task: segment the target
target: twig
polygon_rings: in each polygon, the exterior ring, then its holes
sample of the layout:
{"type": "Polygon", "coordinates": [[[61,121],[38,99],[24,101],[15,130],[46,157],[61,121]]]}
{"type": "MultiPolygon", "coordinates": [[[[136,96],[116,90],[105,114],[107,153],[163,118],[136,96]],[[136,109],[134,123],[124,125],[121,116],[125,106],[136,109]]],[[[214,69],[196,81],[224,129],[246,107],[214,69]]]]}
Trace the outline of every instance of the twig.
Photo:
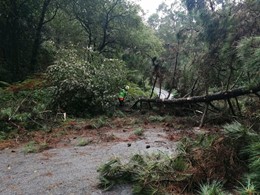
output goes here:
{"type": "Polygon", "coordinates": [[[44,126],[36,121],[30,117],[28,117],[31,121],[38,125],[42,127],[44,127],[44,126]]]}
{"type": "Polygon", "coordinates": [[[257,92],[253,94],[257,95],[256,96],[260,98],[260,96],[257,92]]]}
{"type": "Polygon", "coordinates": [[[13,114],[9,117],[8,121],[10,121],[12,118],[18,111],[21,106],[29,96],[31,94],[28,94],[21,102],[16,109],[13,114]]]}
{"type": "Polygon", "coordinates": [[[202,127],[204,124],[205,119],[208,111],[208,107],[209,105],[207,102],[206,104],[203,115],[201,119],[200,126],[198,127],[202,127]]]}
{"type": "Polygon", "coordinates": [[[227,101],[229,105],[231,111],[234,116],[236,116],[232,103],[228,97],[227,101]]]}

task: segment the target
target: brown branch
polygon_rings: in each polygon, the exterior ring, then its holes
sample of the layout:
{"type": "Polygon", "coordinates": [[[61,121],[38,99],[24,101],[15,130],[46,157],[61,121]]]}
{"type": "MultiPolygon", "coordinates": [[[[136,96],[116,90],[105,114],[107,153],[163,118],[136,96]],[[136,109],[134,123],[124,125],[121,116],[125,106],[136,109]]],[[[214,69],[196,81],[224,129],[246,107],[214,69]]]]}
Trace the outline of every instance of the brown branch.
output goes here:
{"type": "Polygon", "coordinates": [[[54,13],[51,18],[43,22],[43,25],[51,21],[56,17],[59,7],[57,6],[55,9],[54,13]]]}
{"type": "Polygon", "coordinates": [[[157,78],[157,75],[154,81],[153,87],[151,93],[150,98],[152,98],[154,90],[157,80],[158,76],[157,78]]]}
{"type": "Polygon", "coordinates": [[[205,119],[207,115],[208,109],[209,104],[207,102],[204,110],[203,115],[201,119],[201,121],[199,127],[202,127],[204,125],[205,119]]]}
{"type": "Polygon", "coordinates": [[[229,97],[227,100],[227,101],[230,109],[233,115],[236,116],[236,114],[231,101],[229,97]]]}
{"type": "Polygon", "coordinates": [[[254,93],[259,99],[260,97],[260,96],[257,92],[255,93],[254,93]]]}
{"type": "Polygon", "coordinates": [[[241,108],[239,104],[239,102],[237,98],[238,97],[235,98],[237,107],[240,115],[241,115],[241,108]]]}
{"type": "Polygon", "coordinates": [[[239,96],[251,94],[255,94],[260,91],[260,84],[257,85],[257,86],[249,88],[240,88],[232,90],[229,90],[224,92],[220,92],[203,96],[197,96],[185,98],[180,98],[171,100],[163,99],[165,100],[157,99],[140,99],[137,101],[135,103],[132,107],[132,108],[136,107],[138,103],[142,102],[155,103],[159,103],[171,105],[177,105],[199,103],[205,102],[203,103],[209,103],[213,101],[222,100],[227,100],[231,98],[234,98],[239,96]]]}

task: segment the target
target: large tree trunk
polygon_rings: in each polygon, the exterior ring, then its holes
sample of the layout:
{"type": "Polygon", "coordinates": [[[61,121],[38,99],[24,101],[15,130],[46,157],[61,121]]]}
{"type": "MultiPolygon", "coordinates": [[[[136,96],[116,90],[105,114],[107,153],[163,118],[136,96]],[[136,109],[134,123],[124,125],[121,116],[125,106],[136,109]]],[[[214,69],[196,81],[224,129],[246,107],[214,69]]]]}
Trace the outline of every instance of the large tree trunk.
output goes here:
{"type": "Polygon", "coordinates": [[[10,59],[12,78],[11,80],[14,82],[19,80],[19,68],[20,64],[19,57],[19,49],[20,51],[19,42],[19,33],[20,27],[18,21],[19,19],[18,6],[16,1],[11,1],[11,27],[10,25],[11,34],[10,32],[11,38],[11,43],[12,47],[10,51],[11,55],[10,54],[11,59],[10,59]]]}
{"type": "Polygon", "coordinates": [[[41,37],[42,29],[44,25],[47,22],[43,21],[45,20],[45,16],[48,10],[48,7],[51,1],[52,0],[44,0],[44,2],[42,8],[40,17],[39,22],[37,26],[35,37],[32,50],[31,65],[31,67],[30,68],[33,73],[36,71],[36,67],[38,55],[41,43],[41,37]]]}
{"type": "Polygon", "coordinates": [[[176,52],[175,61],[173,74],[171,84],[170,91],[169,89],[168,95],[166,99],[169,99],[171,95],[173,89],[176,84],[175,81],[176,83],[176,75],[178,63],[179,51],[179,46],[180,44],[178,39],[178,45],[177,49],[178,48],[176,52]]]}
{"type": "Polygon", "coordinates": [[[185,98],[180,98],[171,100],[163,99],[165,100],[155,99],[139,99],[137,102],[136,100],[135,104],[131,107],[134,108],[138,105],[136,104],[144,102],[151,103],[159,103],[167,105],[178,105],[187,104],[200,103],[204,102],[205,103],[209,103],[213,101],[220,100],[227,100],[231,98],[235,98],[239,96],[250,94],[258,94],[256,93],[260,91],[260,84],[257,85],[257,86],[249,88],[240,88],[232,90],[229,90],[224,92],[220,92],[203,96],[197,96],[185,98]]]}

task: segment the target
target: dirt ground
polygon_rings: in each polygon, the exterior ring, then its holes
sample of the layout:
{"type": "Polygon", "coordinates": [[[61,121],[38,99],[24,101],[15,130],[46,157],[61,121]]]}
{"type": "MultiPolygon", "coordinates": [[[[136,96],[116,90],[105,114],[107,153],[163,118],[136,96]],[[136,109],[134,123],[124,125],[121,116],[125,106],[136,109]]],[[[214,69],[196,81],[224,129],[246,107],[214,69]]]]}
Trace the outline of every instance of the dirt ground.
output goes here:
{"type": "Polygon", "coordinates": [[[175,128],[166,128],[164,124],[150,124],[144,121],[141,125],[132,119],[128,119],[127,125],[120,119],[116,119],[109,125],[96,129],[92,126],[88,124],[78,124],[74,122],[69,122],[66,127],[58,130],[53,130],[52,133],[44,134],[38,133],[30,134],[28,137],[38,143],[47,142],[49,149],[41,151],[37,153],[25,153],[26,141],[17,144],[17,140],[0,144],[3,148],[0,151],[0,194],[10,195],[15,194],[73,194],[96,195],[102,194],[105,195],[126,195],[131,194],[131,186],[118,186],[110,191],[105,192],[98,188],[98,167],[112,158],[118,157],[126,161],[134,154],[138,153],[145,154],[157,152],[164,152],[174,154],[176,149],[176,145],[179,138],[178,134],[168,134],[175,128]],[[142,136],[137,133],[138,130],[143,132],[142,136]]]}

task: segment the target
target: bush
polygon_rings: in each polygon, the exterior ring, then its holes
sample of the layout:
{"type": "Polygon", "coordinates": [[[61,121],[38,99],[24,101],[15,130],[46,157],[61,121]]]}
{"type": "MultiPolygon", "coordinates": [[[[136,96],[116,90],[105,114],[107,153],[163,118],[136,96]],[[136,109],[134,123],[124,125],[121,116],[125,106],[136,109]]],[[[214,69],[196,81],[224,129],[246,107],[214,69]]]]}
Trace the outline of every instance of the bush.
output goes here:
{"type": "Polygon", "coordinates": [[[72,50],[63,50],[63,54],[55,65],[49,67],[48,72],[49,79],[55,87],[55,96],[53,104],[57,109],[59,107],[66,112],[78,116],[90,115],[103,113],[111,107],[116,100],[116,96],[120,87],[126,83],[125,80],[126,69],[122,61],[104,58],[100,54],[90,51],[87,52],[88,59],[84,60],[79,54],[72,50]]]}
{"type": "Polygon", "coordinates": [[[210,185],[210,183],[200,185],[200,189],[199,194],[202,195],[224,195],[227,193],[224,193],[222,189],[223,187],[223,186],[220,182],[216,181],[213,181],[210,185]]]}
{"type": "Polygon", "coordinates": [[[1,108],[0,115],[0,131],[3,138],[7,139],[10,132],[15,129],[25,129],[46,128],[48,120],[47,122],[49,116],[45,116],[50,112],[46,112],[49,104],[52,98],[53,92],[51,88],[43,87],[42,84],[45,81],[41,79],[29,79],[21,83],[18,83],[11,85],[7,88],[3,89],[0,88],[0,104],[1,108]]]}

